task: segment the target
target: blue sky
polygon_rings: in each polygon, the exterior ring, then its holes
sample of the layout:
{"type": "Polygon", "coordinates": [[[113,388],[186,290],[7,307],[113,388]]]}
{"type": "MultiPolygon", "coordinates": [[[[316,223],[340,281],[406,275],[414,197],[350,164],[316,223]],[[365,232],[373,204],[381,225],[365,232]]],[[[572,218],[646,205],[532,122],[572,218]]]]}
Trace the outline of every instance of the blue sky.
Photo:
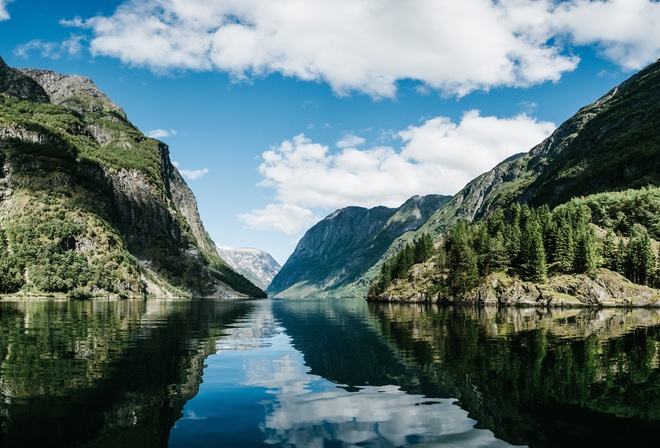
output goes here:
{"type": "Polygon", "coordinates": [[[660,2],[653,0],[140,0],[88,1],[0,0],[0,55],[10,66],[39,68],[89,77],[121,107],[142,131],[168,143],[173,159],[196,195],[203,222],[217,245],[261,248],[283,264],[306,229],[335,209],[347,206],[398,206],[413,194],[454,194],[476,176],[512,154],[529,150],[582,107],[660,57],[660,2]]]}

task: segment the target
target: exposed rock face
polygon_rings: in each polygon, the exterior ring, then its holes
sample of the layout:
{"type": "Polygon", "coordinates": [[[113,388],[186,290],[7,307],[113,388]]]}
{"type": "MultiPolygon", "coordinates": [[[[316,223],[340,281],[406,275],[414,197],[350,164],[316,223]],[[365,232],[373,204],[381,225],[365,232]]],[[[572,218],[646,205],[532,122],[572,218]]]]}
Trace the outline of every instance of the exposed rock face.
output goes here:
{"type": "Polygon", "coordinates": [[[619,274],[602,268],[595,279],[582,274],[578,275],[560,275],[552,278],[546,283],[540,284],[524,281],[501,272],[492,274],[483,279],[478,286],[464,297],[444,297],[426,294],[430,286],[439,279],[439,275],[432,262],[415,266],[411,275],[413,282],[396,281],[379,297],[369,299],[374,301],[412,303],[418,302],[433,303],[446,303],[548,307],[660,307],[660,292],[656,289],[634,284],[619,274]]]}
{"type": "Polygon", "coordinates": [[[366,292],[367,282],[360,277],[381,259],[397,238],[419,228],[435,210],[448,200],[447,196],[430,195],[423,197],[413,197],[397,209],[384,207],[377,207],[369,209],[358,207],[349,207],[336,211],[310,229],[301,240],[293,253],[273,281],[268,289],[269,294],[284,297],[302,297],[308,295],[336,296],[341,295],[349,296],[366,292]]]}
{"type": "Polygon", "coordinates": [[[127,121],[127,117],[123,109],[111,101],[109,97],[98,88],[91,79],[77,75],[65,75],[46,70],[41,70],[28,68],[15,70],[34,80],[44,89],[52,103],[64,106],[81,114],[100,112],[114,112],[127,121]]]}
{"type": "Polygon", "coordinates": [[[7,66],[3,59],[0,56],[0,93],[5,92],[16,96],[23,99],[28,99],[33,101],[45,103],[50,102],[50,98],[43,88],[34,80],[18,71],[7,66]]]}
{"type": "Polygon", "coordinates": [[[277,261],[269,254],[258,249],[252,248],[232,248],[218,247],[218,252],[221,258],[224,260],[233,268],[251,281],[257,286],[263,289],[267,289],[275,275],[280,271],[281,267],[277,261]]]}
{"type": "Polygon", "coordinates": [[[0,93],[0,158],[3,165],[0,186],[5,185],[0,211],[10,245],[6,250],[15,255],[12,240],[23,241],[22,230],[38,224],[47,229],[53,228],[53,221],[58,219],[71,235],[60,236],[61,230],[49,231],[49,237],[39,239],[45,246],[37,250],[28,245],[26,255],[15,256],[13,260],[19,270],[25,270],[22,290],[66,293],[75,287],[93,295],[106,293],[132,296],[148,294],[162,295],[264,296],[263,292],[233,270],[216,254],[215,245],[203,227],[194,196],[170,160],[168,145],[146,137],[128,121],[123,110],[116,105],[87,78],[31,69],[15,70],[0,65],[0,82],[6,94],[0,93]],[[51,276],[49,269],[57,271],[62,258],[87,258],[87,268],[79,272],[81,281],[71,280],[71,272],[62,275],[62,284],[51,285],[46,281],[35,283],[29,273],[36,272],[38,278],[51,276]],[[33,101],[40,98],[39,91],[53,104],[35,107],[28,103],[19,107],[16,97],[33,101]],[[30,267],[38,253],[50,254],[46,272],[37,265],[30,267]],[[110,284],[100,285],[104,271],[117,278],[110,284]],[[64,250],[64,255],[48,247],[53,243],[64,250]],[[70,218],[78,221],[69,227],[70,218]],[[21,116],[23,109],[31,111],[21,116]]]}

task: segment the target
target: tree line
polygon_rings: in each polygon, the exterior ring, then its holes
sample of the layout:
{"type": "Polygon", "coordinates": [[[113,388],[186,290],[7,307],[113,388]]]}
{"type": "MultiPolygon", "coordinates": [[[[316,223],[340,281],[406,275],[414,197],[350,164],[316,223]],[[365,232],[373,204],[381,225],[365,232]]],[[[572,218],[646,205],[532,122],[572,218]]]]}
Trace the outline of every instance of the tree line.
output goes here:
{"type": "Polygon", "coordinates": [[[498,209],[486,219],[472,225],[462,219],[446,233],[438,250],[434,249],[432,238],[425,234],[382,265],[380,274],[371,285],[368,293],[369,297],[376,297],[384,292],[394,279],[405,279],[412,264],[425,261],[435,256],[436,267],[443,275],[434,292],[443,295],[462,296],[478,285],[480,278],[497,271],[508,271],[526,280],[539,283],[546,282],[549,273],[582,274],[595,278],[599,268],[604,267],[620,273],[634,283],[660,288],[658,261],[649,232],[644,225],[637,223],[630,226],[627,236],[610,229],[602,229],[592,224],[592,211],[583,200],[573,200],[556,208],[552,211],[546,206],[535,208],[515,203],[505,210],[498,209]],[[415,258],[418,245],[429,250],[418,249],[420,257],[415,258]]]}

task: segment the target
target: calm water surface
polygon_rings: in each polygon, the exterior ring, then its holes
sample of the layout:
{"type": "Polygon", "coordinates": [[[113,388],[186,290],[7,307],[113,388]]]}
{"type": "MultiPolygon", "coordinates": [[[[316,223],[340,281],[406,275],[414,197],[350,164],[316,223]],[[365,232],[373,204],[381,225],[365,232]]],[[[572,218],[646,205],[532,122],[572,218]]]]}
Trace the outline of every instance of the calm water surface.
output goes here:
{"type": "Polygon", "coordinates": [[[360,299],[306,300],[215,301],[211,300],[180,301],[0,302],[0,446],[5,447],[264,447],[385,447],[418,446],[485,447],[655,446],[660,434],[660,315],[654,310],[623,311],[447,308],[415,305],[369,304],[360,299]]]}

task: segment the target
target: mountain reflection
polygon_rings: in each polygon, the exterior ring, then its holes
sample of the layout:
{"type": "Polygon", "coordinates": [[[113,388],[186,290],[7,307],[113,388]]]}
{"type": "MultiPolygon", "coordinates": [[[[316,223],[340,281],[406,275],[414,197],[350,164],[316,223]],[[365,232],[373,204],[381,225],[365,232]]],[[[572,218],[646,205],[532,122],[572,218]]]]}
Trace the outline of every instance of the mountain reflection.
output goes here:
{"type": "Polygon", "coordinates": [[[201,300],[186,301],[166,300],[104,302],[0,301],[0,447],[264,447],[352,447],[454,446],[467,447],[525,445],[532,447],[641,446],[660,431],[660,313],[653,310],[548,310],[446,307],[368,303],[359,299],[221,301],[201,300]]]}
{"type": "Polygon", "coordinates": [[[229,324],[247,312],[249,305],[241,302],[183,301],[152,300],[148,301],[109,301],[66,302],[29,300],[14,302],[0,301],[0,426],[1,430],[0,447],[112,446],[133,447],[166,446],[170,429],[179,416],[184,403],[197,393],[205,358],[215,351],[214,341],[229,324]]]}
{"type": "Polygon", "coordinates": [[[495,438],[491,431],[476,428],[474,420],[450,398],[430,398],[410,390],[431,390],[415,365],[407,365],[379,335],[375,324],[365,312],[366,303],[345,301],[296,300],[274,304],[275,314],[291,337],[286,342],[299,349],[267,364],[256,362],[248,366],[248,385],[267,388],[274,398],[268,403],[265,423],[266,443],[278,446],[312,447],[335,446],[371,446],[394,447],[418,444],[425,446],[477,446],[490,447],[511,445],[495,438]]]}

